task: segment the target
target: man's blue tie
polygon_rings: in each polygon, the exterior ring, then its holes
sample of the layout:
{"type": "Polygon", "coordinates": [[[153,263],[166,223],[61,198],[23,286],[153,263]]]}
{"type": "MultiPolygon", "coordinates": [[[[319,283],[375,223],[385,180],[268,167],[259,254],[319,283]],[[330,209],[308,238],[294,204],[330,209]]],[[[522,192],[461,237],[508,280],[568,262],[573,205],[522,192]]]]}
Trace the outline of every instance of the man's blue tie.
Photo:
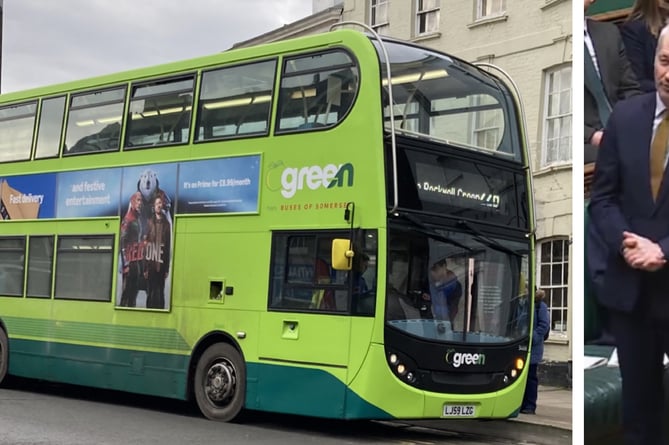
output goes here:
{"type": "Polygon", "coordinates": [[[593,96],[597,104],[598,112],[602,126],[605,126],[611,113],[611,106],[603,88],[602,82],[595,68],[592,58],[588,49],[587,44],[584,44],[584,76],[585,86],[593,96]]]}

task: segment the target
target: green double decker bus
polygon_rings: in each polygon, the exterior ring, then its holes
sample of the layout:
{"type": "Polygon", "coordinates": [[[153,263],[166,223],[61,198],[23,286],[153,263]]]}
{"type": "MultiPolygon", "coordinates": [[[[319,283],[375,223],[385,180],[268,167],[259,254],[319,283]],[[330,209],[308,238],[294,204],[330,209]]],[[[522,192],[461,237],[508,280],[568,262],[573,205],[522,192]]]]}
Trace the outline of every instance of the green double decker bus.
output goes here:
{"type": "Polygon", "coordinates": [[[337,29],[326,33],[138,70],[0,96],[0,381],[10,375],[196,401],[205,417],[229,422],[246,409],[345,419],[504,418],[517,415],[523,394],[530,344],[534,256],[534,229],[530,165],[519,98],[508,79],[437,51],[351,29],[337,29]]]}

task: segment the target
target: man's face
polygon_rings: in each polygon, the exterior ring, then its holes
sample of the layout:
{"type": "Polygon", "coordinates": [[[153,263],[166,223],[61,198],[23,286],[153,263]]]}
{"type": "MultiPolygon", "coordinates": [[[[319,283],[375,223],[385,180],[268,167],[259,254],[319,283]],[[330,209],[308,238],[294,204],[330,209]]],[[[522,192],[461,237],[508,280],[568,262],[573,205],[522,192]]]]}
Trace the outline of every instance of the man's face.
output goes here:
{"type": "Polygon", "coordinates": [[[436,264],[431,267],[430,272],[431,278],[435,281],[443,280],[447,275],[448,270],[445,262],[441,262],[436,264]]]}
{"type": "Polygon", "coordinates": [[[658,46],[654,64],[655,78],[657,91],[661,99],[665,106],[669,106],[669,39],[665,37],[658,42],[658,46]]]}
{"type": "Polygon", "coordinates": [[[154,213],[158,215],[161,214],[162,214],[162,199],[158,198],[156,198],[154,202],[154,213]]]}

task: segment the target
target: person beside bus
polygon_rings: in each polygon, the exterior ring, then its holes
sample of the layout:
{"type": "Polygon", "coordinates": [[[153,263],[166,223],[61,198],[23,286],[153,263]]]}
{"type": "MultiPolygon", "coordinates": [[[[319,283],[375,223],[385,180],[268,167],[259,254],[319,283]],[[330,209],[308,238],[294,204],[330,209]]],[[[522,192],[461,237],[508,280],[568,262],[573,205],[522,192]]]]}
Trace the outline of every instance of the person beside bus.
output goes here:
{"type": "Polygon", "coordinates": [[[622,426],[626,444],[665,444],[664,426],[663,355],[669,351],[669,269],[666,265],[669,254],[669,183],[666,179],[667,146],[669,139],[669,27],[665,26],[659,33],[654,67],[657,91],[631,98],[618,104],[612,113],[598,158],[589,208],[592,224],[596,224],[611,253],[607,258],[601,293],[597,294],[597,301],[608,310],[608,322],[616,344],[622,381],[622,426]]]}
{"type": "Polygon", "coordinates": [[[142,239],[143,231],[141,215],[142,197],[140,192],[136,192],[131,196],[128,209],[121,223],[120,237],[122,266],[122,293],[120,306],[127,307],[135,307],[138,291],[143,288],[143,282],[142,239]]]}
{"type": "Polygon", "coordinates": [[[171,229],[169,223],[165,217],[163,211],[163,201],[161,197],[156,197],[153,203],[153,213],[148,222],[148,228],[146,252],[147,262],[145,273],[147,280],[147,293],[146,308],[152,308],[165,309],[165,284],[169,273],[169,269],[171,246],[171,229]]]}
{"type": "Polygon", "coordinates": [[[543,360],[544,342],[550,328],[548,308],[544,300],[545,292],[541,289],[535,290],[534,307],[534,322],[531,340],[531,350],[527,381],[520,412],[524,414],[535,415],[537,405],[539,381],[538,378],[538,365],[543,360]]]}

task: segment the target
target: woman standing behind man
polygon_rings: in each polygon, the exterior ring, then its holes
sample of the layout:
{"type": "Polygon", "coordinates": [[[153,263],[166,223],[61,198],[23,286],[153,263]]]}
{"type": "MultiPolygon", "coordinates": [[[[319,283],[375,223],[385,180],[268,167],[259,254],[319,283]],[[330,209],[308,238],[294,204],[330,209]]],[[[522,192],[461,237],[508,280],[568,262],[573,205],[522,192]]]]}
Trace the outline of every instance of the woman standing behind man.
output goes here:
{"type": "Polygon", "coordinates": [[[621,34],[629,61],[643,92],[650,92],[655,91],[654,62],[658,35],[669,17],[669,0],[636,0],[627,19],[620,28],[621,34]]]}

